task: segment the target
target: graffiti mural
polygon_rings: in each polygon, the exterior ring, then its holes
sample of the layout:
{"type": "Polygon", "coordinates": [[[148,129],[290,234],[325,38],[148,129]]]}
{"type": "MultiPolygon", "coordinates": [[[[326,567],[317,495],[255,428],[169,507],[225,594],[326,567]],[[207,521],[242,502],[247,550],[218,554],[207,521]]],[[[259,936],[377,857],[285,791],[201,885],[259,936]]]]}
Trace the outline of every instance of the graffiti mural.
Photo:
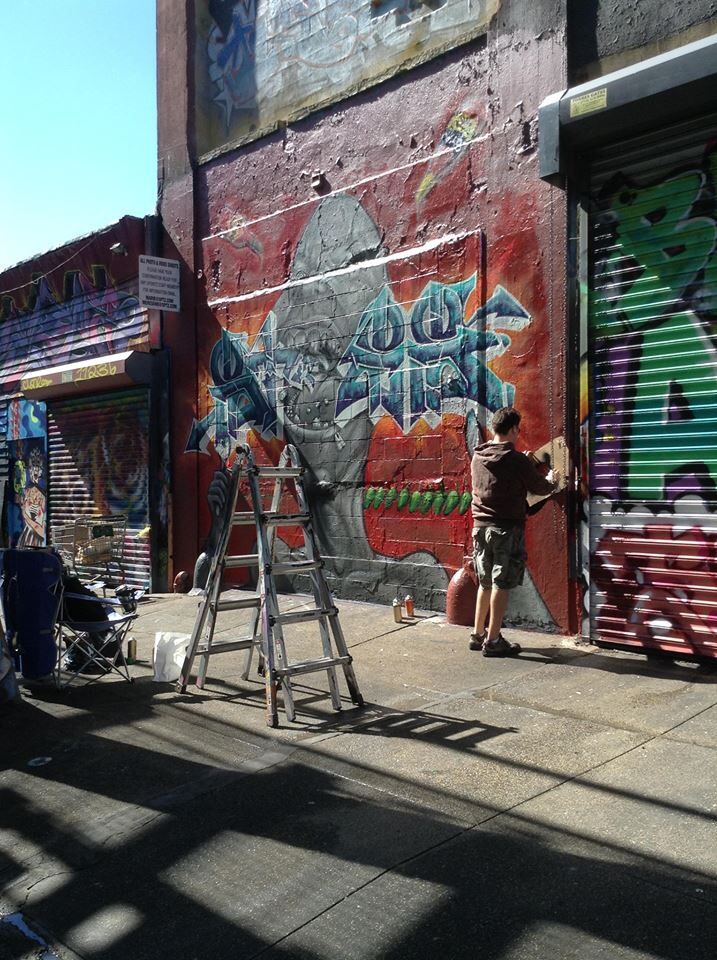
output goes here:
{"type": "MultiPolygon", "coordinates": [[[[66,450],[73,466],[68,478],[73,485],[73,501],[86,512],[101,514],[119,514],[127,516],[129,527],[139,529],[146,525],[148,513],[148,426],[146,414],[130,408],[115,407],[92,415],[91,426],[84,435],[76,434],[67,440],[66,450]]],[[[60,429],[64,418],[62,414],[55,413],[54,418],[60,429]]]]}
{"type": "MultiPolygon", "coordinates": [[[[474,413],[478,408],[493,411],[514,401],[514,387],[498,378],[487,364],[510,348],[510,336],[500,329],[520,330],[531,321],[526,309],[499,285],[487,302],[466,318],[465,303],[475,292],[476,276],[455,284],[429,283],[408,313],[397,303],[388,284],[359,316],[356,332],[336,366],[338,382],[335,400],[314,395],[305,412],[320,429],[334,427],[334,441],[343,445],[342,426],[347,426],[358,414],[366,412],[373,424],[388,416],[405,434],[422,418],[433,428],[453,406],[474,413]]],[[[249,426],[265,436],[283,437],[286,415],[306,434],[298,406],[303,390],[314,391],[318,383],[317,368],[307,352],[277,343],[275,313],[270,313],[250,348],[246,333],[234,334],[224,331],[211,353],[213,411],[195,425],[186,450],[204,453],[210,441],[225,456],[249,426]]]]}
{"type": "Polygon", "coordinates": [[[462,42],[483,33],[499,6],[498,0],[312,0],[213,0],[197,5],[197,66],[199,150],[208,151],[226,142],[253,138],[283,120],[299,116],[325,103],[341,98],[408,66],[420,47],[420,60],[445,49],[448,44],[462,42]]]}
{"type": "Polygon", "coordinates": [[[46,412],[44,403],[20,399],[10,400],[8,412],[8,443],[10,490],[7,519],[8,537],[11,546],[24,547],[45,546],[47,534],[47,465],[46,412]]]}
{"type": "Polygon", "coordinates": [[[62,292],[55,291],[46,276],[41,276],[30,285],[31,293],[26,302],[18,304],[12,296],[4,296],[0,305],[0,378],[7,383],[18,380],[29,371],[43,367],[84,360],[124,351],[147,336],[147,318],[135,295],[115,287],[105,267],[96,265],[92,269],[92,280],[79,270],[70,271],[65,274],[62,292]]]}
{"type": "Polygon", "coordinates": [[[597,629],[601,635],[619,642],[646,642],[670,646],[682,644],[698,651],[713,640],[714,541],[717,534],[717,447],[714,442],[717,387],[717,358],[714,322],[717,317],[717,151],[711,149],[699,161],[648,183],[620,175],[606,184],[596,202],[597,266],[589,305],[593,358],[591,481],[592,570],[597,629]]]}
{"type": "Polygon", "coordinates": [[[428,170],[422,179],[416,194],[416,201],[420,204],[424,203],[430,194],[440,182],[448,178],[466,155],[471,143],[478,134],[480,128],[477,118],[470,112],[466,110],[460,110],[451,117],[440,139],[437,152],[445,154],[441,168],[437,170],[428,170]]]}
{"type": "Polygon", "coordinates": [[[697,498],[688,497],[677,502],[674,513],[658,513],[650,523],[636,510],[622,517],[622,530],[607,530],[602,537],[592,570],[596,591],[601,604],[597,619],[601,637],[617,643],[634,642],[642,645],[687,646],[698,652],[707,652],[717,631],[717,615],[712,598],[717,590],[717,527],[705,504],[697,498]]]}
{"type": "Polygon", "coordinates": [[[514,401],[515,386],[497,375],[491,364],[511,350],[512,336],[532,323],[529,311],[499,284],[481,304],[479,294],[478,239],[475,234],[437,244],[430,254],[389,257],[382,252],[378,228],[356,199],[337,195],[322,200],[303,230],[287,284],[253,336],[224,329],[211,351],[209,362],[211,409],[193,425],[186,450],[207,453],[214,448],[224,460],[245,437],[276,454],[285,440],[296,444],[310,473],[309,492],[316,515],[320,547],[335,573],[374,584],[385,576],[383,557],[410,563],[412,582],[422,578],[426,589],[445,589],[447,577],[462,564],[470,537],[469,493],[465,488],[472,448],[491,411],[514,401]],[[473,271],[460,279],[439,280],[441,265],[465,264],[472,259],[473,271]]]}
{"type": "MultiPolygon", "coordinates": [[[[67,529],[80,517],[119,515],[127,519],[122,566],[128,582],[144,587],[150,582],[149,423],[149,407],[145,390],[136,389],[86,397],[75,397],[52,403],[48,411],[50,446],[50,542],[67,542],[67,529]]],[[[151,522],[160,522],[155,514],[151,522]]]]}

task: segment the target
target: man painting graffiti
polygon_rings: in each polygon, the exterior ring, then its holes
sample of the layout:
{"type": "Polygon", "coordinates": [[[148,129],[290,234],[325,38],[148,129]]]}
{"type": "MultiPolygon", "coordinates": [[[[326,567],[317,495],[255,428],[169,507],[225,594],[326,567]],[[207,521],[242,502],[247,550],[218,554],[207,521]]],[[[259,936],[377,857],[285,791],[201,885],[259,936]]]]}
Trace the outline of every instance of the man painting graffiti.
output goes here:
{"type": "MultiPolygon", "coordinates": [[[[301,232],[286,284],[257,332],[223,330],[209,357],[211,411],[193,423],[186,450],[209,454],[212,446],[225,462],[252,431],[264,441],[295,444],[306,468],[306,491],[311,504],[319,548],[336,583],[349,583],[352,596],[388,599],[400,585],[410,584],[414,593],[430,598],[445,593],[450,573],[462,559],[470,527],[457,519],[467,511],[461,499],[471,449],[488,412],[513,403],[515,388],[492,369],[491,363],[510,350],[512,335],[532,323],[531,313],[499,283],[482,303],[479,297],[478,269],[455,274],[456,263],[479,265],[478,235],[447,241],[414,278],[413,257],[392,256],[384,249],[381,231],[357,198],[333,194],[320,202],[301,232]],[[439,279],[445,261],[449,282],[439,279]]],[[[217,531],[213,531],[195,572],[195,588],[201,588],[217,531]]],[[[529,577],[525,578],[531,604],[541,603],[529,577]]],[[[277,549],[296,547],[279,535],[277,549]]],[[[219,490],[219,470],[211,488],[219,490]]]]}
{"type": "Polygon", "coordinates": [[[483,650],[484,657],[504,657],[517,655],[521,649],[519,644],[507,641],[500,633],[511,590],[523,583],[526,559],[524,533],[527,494],[550,494],[558,489],[557,478],[552,470],[544,479],[526,455],[517,451],[514,446],[520,434],[521,415],[514,407],[503,407],[493,415],[494,440],[477,445],[471,464],[474,553],[476,570],[479,582],[474,629],[469,646],[473,650],[483,650]]]}

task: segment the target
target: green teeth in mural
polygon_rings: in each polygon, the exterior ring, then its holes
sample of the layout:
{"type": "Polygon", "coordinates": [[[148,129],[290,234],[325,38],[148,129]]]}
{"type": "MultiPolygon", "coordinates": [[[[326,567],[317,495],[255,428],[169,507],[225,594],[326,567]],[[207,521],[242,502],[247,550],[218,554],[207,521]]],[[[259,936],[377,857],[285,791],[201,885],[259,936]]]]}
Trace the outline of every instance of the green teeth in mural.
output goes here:
{"type": "Polygon", "coordinates": [[[365,509],[373,508],[378,509],[382,506],[387,509],[396,504],[396,509],[401,512],[407,505],[410,513],[418,512],[425,515],[431,512],[437,516],[442,515],[446,516],[452,513],[457,508],[460,515],[465,514],[471,503],[471,494],[468,490],[460,494],[455,490],[447,492],[443,490],[431,491],[411,490],[405,487],[399,491],[394,485],[389,489],[371,486],[364,491],[363,505],[365,509]]]}
{"type": "Polygon", "coordinates": [[[432,491],[426,491],[421,495],[419,507],[421,513],[426,514],[430,509],[433,499],[434,495],[432,491]]]}

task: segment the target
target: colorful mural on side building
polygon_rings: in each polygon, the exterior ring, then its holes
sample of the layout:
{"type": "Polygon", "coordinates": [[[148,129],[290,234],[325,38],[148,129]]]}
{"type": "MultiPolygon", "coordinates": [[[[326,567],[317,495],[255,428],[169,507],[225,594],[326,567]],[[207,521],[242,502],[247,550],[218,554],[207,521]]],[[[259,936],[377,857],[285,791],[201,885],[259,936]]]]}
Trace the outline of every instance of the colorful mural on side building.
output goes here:
{"type": "Polygon", "coordinates": [[[116,287],[105,266],[93,265],[91,278],[79,269],[65,272],[61,289],[55,289],[49,276],[39,275],[22,289],[22,295],[5,295],[0,304],[0,378],[6,385],[19,379],[28,372],[55,365],[89,359],[123,351],[147,338],[147,318],[135,294],[116,287]]]}
{"type": "Polygon", "coordinates": [[[590,453],[593,603],[592,618],[599,636],[607,640],[688,647],[699,652],[712,643],[717,627],[714,598],[717,593],[717,338],[717,149],[707,148],[702,161],[684,166],[657,180],[640,182],[622,175],[608,182],[596,200],[597,267],[590,299],[592,358],[592,448],[590,453]]]}

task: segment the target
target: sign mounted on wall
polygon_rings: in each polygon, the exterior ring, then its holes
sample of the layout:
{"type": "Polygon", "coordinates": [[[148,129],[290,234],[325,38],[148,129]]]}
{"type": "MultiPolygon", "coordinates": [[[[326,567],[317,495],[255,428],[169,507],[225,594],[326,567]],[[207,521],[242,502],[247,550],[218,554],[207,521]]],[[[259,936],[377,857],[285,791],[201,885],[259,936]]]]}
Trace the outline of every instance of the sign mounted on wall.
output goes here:
{"type": "Polygon", "coordinates": [[[570,117],[572,118],[607,108],[607,87],[604,87],[576,96],[570,99],[570,117]]]}
{"type": "Polygon", "coordinates": [[[176,312],[180,311],[180,263],[176,260],[140,255],[139,260],[139,298],[141,306],[147,308],[176,312]]]}

